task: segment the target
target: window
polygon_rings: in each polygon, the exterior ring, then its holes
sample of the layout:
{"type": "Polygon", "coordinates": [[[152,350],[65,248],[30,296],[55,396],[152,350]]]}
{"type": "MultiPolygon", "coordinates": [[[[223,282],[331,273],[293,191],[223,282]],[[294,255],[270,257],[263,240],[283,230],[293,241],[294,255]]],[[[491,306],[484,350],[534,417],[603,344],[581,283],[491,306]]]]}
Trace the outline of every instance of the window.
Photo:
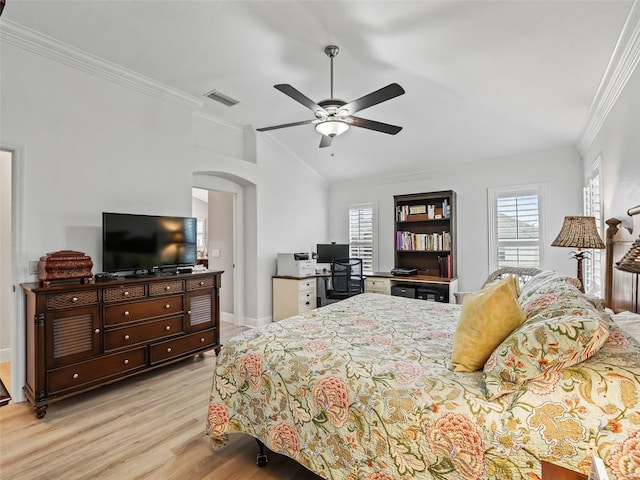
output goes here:
{"type": "MultiPolygon", "coordinates": [[[[594,216],[596,220],[596,226],[600,235],[603,240],[603,221],[601,197],[601,186],[600,171],[601,157],[599,157],[586,175],[584,191],[584,212],[586,216],[594,216]]],[[[595,295],[601,294],[602,276],[602,257],[603,251],[598,249],[590,249],[584,259],[583,264],[583,278],[585,291],[595,295]]]]}
{"type": "Polygon", "coordinates": [[[372,274],[374,267],[374,208],[373,204],[360,204],[349,207],[349,236],[350,256],[356,258],[361,258],[363,262],[363,274],[372,274]]]}
{"type": "Polygon", "coordinates": [[[489,189],[489,246],[490,250],[489,255],[490,269],[493,271],[502,267],[539,267],[544,264],[543,228],[542,210],[544,195],[544,189],[542,185],[489,189]]]}

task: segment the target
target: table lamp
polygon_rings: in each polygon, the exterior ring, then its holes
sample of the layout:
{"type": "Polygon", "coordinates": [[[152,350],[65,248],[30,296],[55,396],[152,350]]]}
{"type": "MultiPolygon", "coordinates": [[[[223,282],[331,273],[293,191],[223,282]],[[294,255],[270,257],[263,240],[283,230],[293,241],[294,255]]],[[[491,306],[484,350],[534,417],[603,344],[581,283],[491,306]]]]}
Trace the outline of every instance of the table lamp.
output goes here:
{"type": "Polygon", "coordinates": [[[605,246],[596,228],[595,217],[589,216],[565,216],[562,228],[556,239],[552,242],[552,246],[570,247],[578,249],[572,255],[577,261],[577,277],[580,282],[581,286],[580,290],[584,293],[582,261],[588,253],[582,250],[595,248],[604,250],[605,246]]]}

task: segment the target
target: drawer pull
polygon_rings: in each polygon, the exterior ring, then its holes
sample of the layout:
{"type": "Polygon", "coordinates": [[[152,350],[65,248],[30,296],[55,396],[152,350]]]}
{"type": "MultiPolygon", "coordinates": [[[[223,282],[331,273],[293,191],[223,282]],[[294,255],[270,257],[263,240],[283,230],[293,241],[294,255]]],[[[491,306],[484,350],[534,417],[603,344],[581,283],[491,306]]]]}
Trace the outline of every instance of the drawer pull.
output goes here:
{"type": "Polygon", "coordinates": [[[172,351],[171,347],[169,347],[165,350],[169,353],[172,351]]]}
{"type": "Polygon", "coordinates": [[[170,331],[171,327],[172,326],[167,325],[166,327],[165,325],[165,330],[168,331],[170,331]]]}
{"type": "Polygon", "coordinates": [[[74,373],[72,376],[73,379],[77,379],[79,378],[79,374],[78,373],[74,373]]]}
{"type": "Polygon", "coordinates": [[[124,340],[129,340],[130,338],[131,337],[127,334],[125,335],[124,336],[124,340]]]}
{"type": "Polygon", "coordinates": [[[165,307],[165,309],[169,309],[170,308],[170,304],[166,304],[165,307]]]}
{"type": "Polygon", "coordinates": [[[129,364],[129,360],[127,359],[126,358],[123,362],[125,366],[126,365],[129,364]]]}
{"type": "Polygon", "coordinates": [[[123,296],[128,297],[130,295],[128,291],[124,291],[123,294],[123,296]]]}
{"type": "Polygon", "coordinates": [[[95,333],[98,334],[100,333],[100,329],[98,327],[96,330],[95,328],[95,333]]]}
{"type": "Polygon", "coordinates": [[[170,286],[166,286],[165,289],[167,291],[168,291],[172,288],[170,286]]]}
{"type": "Polygon", "coordinates": [[[199,286],[204,286],[205,282],[204,284],[204,281],[200,281],[199,284],[199,286]]]}
{"type": "Polygon", "coordinates": [[[71,300],[72,303],[77,303],[78,301],[78,297],[72,297],[71,300]]]}
{"type": "Polygon", "coordinates": [[[202,336],[200,340],[202,344],[203,343],[205,342],[205,338],[203,337],[202,336]]]}
{"type": "Polygon", "coordinates": [[[124,311],[124,316],[129,316],[130,314],[130,312],[128,311],[124,311]]]}
{"type": "Polygon", "coordinates": [[[189,315],[191,315],[191,310],[188,310],[187,313],[189,315]]]}

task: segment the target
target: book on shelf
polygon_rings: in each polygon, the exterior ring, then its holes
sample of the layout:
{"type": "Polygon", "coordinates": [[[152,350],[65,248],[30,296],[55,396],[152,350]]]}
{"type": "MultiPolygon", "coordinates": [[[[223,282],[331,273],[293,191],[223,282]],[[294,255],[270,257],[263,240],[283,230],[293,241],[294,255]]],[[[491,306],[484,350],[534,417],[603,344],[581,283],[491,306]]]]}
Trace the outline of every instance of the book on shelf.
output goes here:
{"type": "Polygon", "coordinates": [[[396,231],[396,249],[403,251],[447,251],[451,249],[451,237],[450,232],[443,231],[442,233],[423,234],[406,231],[396,231]]]}

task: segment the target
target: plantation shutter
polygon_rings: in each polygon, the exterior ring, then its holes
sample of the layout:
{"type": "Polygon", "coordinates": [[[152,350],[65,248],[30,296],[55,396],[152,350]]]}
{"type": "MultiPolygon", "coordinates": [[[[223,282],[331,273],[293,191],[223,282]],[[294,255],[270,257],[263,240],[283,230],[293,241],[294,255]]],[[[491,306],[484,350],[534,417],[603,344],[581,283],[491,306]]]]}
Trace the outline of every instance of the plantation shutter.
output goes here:
{"type": "Polygon", "coordinates": [[[542,190],[538,188],[523,188],[525,189],[492,190],[493,204],[492,210],[493,216],[493,237],[491,241],[493,269],[504,267],[540,267],[542,263],[541,258],[543,250],[542,246],[541,217],[542,190]]]}
{"type": "MultiPolygon", "coordinates": [[[[601,187],[599,167],[599,158],[586,180],[586,185],[584,188],[584,209],[585,215],[595,217],[596,221],[596,226],[599,234],[603,239],[601,192],[601,187]]],[[[583,264],[583,278],[585,291],[596,295],[601,293],[602,278],[603,274],[602,269],[602,255],[603,251],[599,249],[588,249],[589,254],[585,256],[583,264]]]]}
{"type": "Polygon", "coordinates": [[[361,258],[363,262],[363,274],[373,274],[374,244],[374,210],[372,204],[352,205],[349,209],[349,235],[350,257],[355,258],[361,258]]]}

